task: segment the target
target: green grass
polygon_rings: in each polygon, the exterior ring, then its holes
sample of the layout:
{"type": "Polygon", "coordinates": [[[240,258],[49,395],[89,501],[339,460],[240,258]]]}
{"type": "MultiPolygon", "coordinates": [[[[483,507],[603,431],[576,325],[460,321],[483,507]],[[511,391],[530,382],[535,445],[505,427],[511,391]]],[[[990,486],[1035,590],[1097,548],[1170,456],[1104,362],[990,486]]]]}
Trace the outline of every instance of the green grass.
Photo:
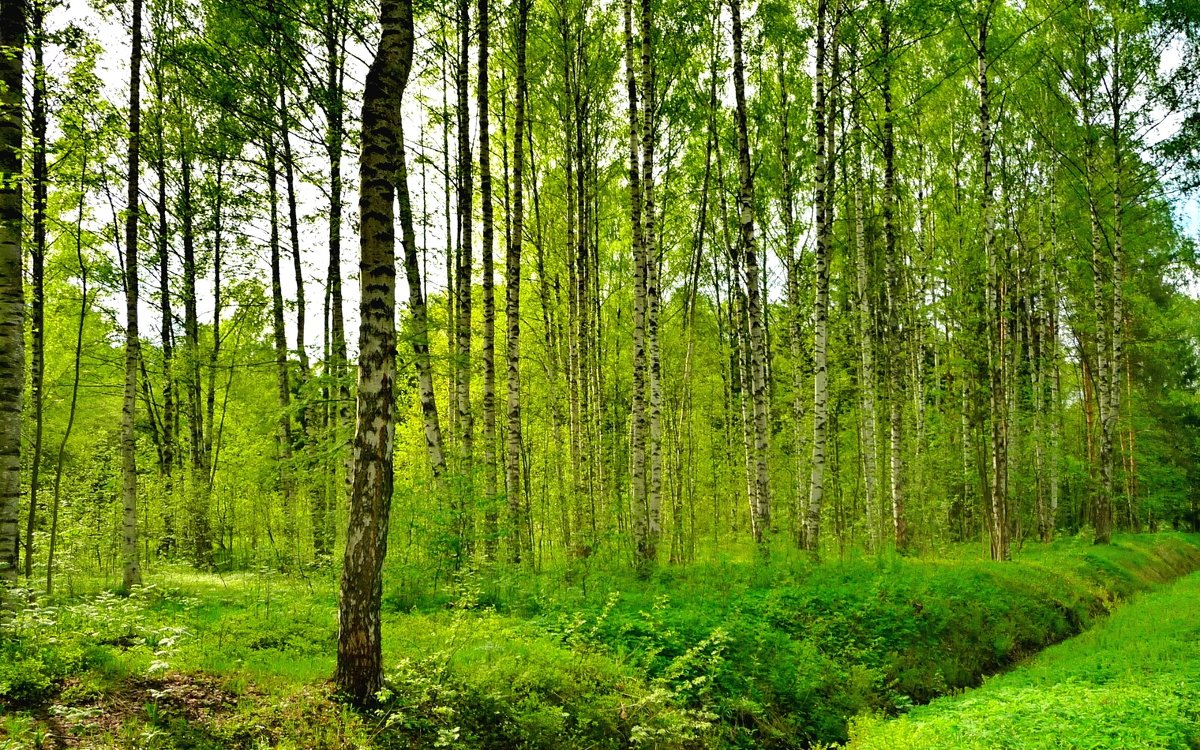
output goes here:
{"type": "Polygon", "coordinates": [[[962,695],[940,699],[897,720],[865,718],[854,723],[849,750],[963,749],[982,750],[1073,748],[1138,750],[1154,748],[1188,750],[1200,747],[1200,574],[1193,574],[1163,589],[1141,596],[1086,633],[1045,651],[1028,663],[962,695]]]}
{"type": "MultiPolygon", "coordinates": [[[[208,575],[168,566],[150,577],[157,583],[126,598],[98,592],[31,604],[0,639],[0,696],[14,727],[0,721],[0,748],[37,746],[35,735],[56,726],[98,747],[199,748],[309,747],[625,748],[784,748],[843,741],[854,715],[890,715],[963,688],[1085,628],[1123,599],[1200,567],[1200,536],[1162,534],[1122,537],[1103,549],[1074,538],[1031,548],[1010,565],[981,560],[960,548],[944,560],[862,559],[813,566],[801,558],[774,557],[768,565],[719,560],[683,568],[664,568],[645,581],[620,570],[578,569],[537,575],[503,570],[475,572],[435,586],[412,570],[394,566],[386,572],[383,632],[388,685],[382,710],[359,715],[342,708],[329,694],[336,635],[335,580],[330,572],[299,578],[269,572],[208,575]]],[[[76,580],[78,592],[93,584],[76,580]]]]}

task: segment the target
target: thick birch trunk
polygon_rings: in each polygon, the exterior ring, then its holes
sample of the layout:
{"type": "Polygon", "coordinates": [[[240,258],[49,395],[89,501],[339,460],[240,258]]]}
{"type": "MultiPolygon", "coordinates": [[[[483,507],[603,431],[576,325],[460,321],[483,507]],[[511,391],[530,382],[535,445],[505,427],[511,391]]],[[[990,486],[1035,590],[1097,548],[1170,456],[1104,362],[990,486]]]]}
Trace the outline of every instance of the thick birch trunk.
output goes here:
{"type": "MultiPolygon", "coordinates": [[[[411,67],[413,52],[412,4],[407,0],[383,0],[380,11],[382,39],[366,80],[362,121],[362,150],[360,158],[360,214],[361,220],[359,372],[351,499],[339,603],[339,630],[335,684],[357,706],[371,705],[383,682],[380,622],[382,568],[387,551],[388,530],[393,482],[395,353],[395,247],[393,203],[396,197],[397,160],[404,143],[400,131],[399,106],[411,67]]],[[[411,208],[404,233],[412,237],[411,208]]]]}
{"type": "MultiPolygon", "coordinates": [[[[18,571],[21,447],[24,380],[24,315],[25,303],[22,269],[22,201],[23,81],[23,63],[26,3],[22,0],[3,0],[0,4],[0,582],[16,580],[18,571]]],[[[135,0],[135,10],[141,9],[135,0]]]]}
{"type": "Polygon", "coordinates": [[[629,121],[629,173],[632,250],[634,270],[633,355],[633,384],[631,398],[631,438],[630,442],[633,528],[636,564],[643,569],[653,565],[657,557],[656,540],[652,535],[648,492],[647,463],[645,439],[648,428],[646,409],[647,358],[646,347],[646,255],[642,213],[643,205],[639,151],[641,124],[639,120],[637,72],[634,66],[634,39],[632,21],[632,0],[624,0],[625,58],[629,121]]]}
{"type": "Polygon", "coordinates": [[[643,111],[641,135],[642,157],[643,239],[646,329],[648,351],[647,374],[648,385],[649,481],[647,504],[648,508],[648,534],[656,547],[661,534],[662,477],[662,409],[661,356],[659,338],[660,289],[660,239],[658,235],[655,202],[655,150],[657,134],[657,75],[653,52],[654,29],[651,0],[641,0],[640,30],[641,52],[641,95],[643,111]]]}

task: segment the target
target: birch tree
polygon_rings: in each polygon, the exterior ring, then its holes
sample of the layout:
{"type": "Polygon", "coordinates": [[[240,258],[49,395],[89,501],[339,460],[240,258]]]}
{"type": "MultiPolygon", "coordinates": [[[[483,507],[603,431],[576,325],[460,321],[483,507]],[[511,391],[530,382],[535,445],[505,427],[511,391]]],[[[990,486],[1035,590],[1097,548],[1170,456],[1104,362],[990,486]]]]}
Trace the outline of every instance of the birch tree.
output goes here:
{"type": "MultiPolygon", "coordinates": [[[[516,79],[514,109],[511,234],[506,252],[506,404],[505,481],[508,515],[509,558],[514,564],[522,561],[522,530],[524,526],[521,505],[522,418],[520,364],[520,337],[521,331],[520,308],[522,247],[525,230],[524,194],[526,107],[528,92],[526,63],[527,58],[528,19],[530,0],[517,0],[517,15],[515,33],[516,61],[516,79]]],[[[539,282],[545,287],[543,263],[539,263],[539,282]]]]}
{"type": "Polygon", "coordinates": [[[24,345],[24,294],[22,268],[22,220],[23,216],[22,159],[24,119],[23,83],[26,7],[24,0],[5,0],[0,7],[0,343],[0,497],[0,582],[15,580],[18,574],[21,447],[21,433],[24,399],[25,366],[24,345]]]}
{"type": "Polygon", "coordinates": [[[125,360],[124,393],[121,422],[122,486],[123,515],[122,520],[122,543],[123,585],[127,590],[142,583],[138,539],[138,498],[135,420],[138,365],[141,358],[138,319],[139,279],[138,274],[140,195],[140,127],[141,121],[140,98],[142,47],[142,20],[143,0],[133,0],[131,51],[130,55],[129,132],[127,155],[127,198],[125,222],[124,273],[125,297],[125,360]]]}
{"type": "Polygon", "coordinates": [[[386,555],[393,486],[395,349],[395,248],[393,204],[396,198],[397,154],[403,150],[399,109],[412,65],[414,36],[411,0],[384,0],[380,8],[381,38],[365,84],[359,178],[360,245],[359,370],[351,502],[339,602],[339,628],[335,685],[356,705],[363,706],[373,703],[383,681],[380,622],[382,568],[386,555]]]}
{"type": "Polygon", "coordinates": [[[763,310],[761,270],[755,235],[754,186],[748,133],[742,22],[740,0],[731,0],[730,4],[733,26],[734,79],[739,181],[738,200],[738,216],[740,255],[745,263],[749,350],[747,359],[750,372],[749,381],[753,405],[755,505],[753,509],[752,526],[756,543],[764,543],[772,522],[771,490],[769,478],[769,460],[770,444],[766,349],[765,335],[763,329],[763,310]]]}
{"type": "Polygon", "coordinates": [[[829,98],[829,58],[831,46],[835,45],[828,0],[818,0],[817,8],[816,57],[816,72],[814,80],[814,128],[815,150],[814,181],[814,233],[816,238],[813,319],[813,431],[812,468],[804,522],[803,547],[814,553],[819,551],[820,521],[825,488],[826,457],[828,441],[828,360],[829,268],[832,240],[833,209],[831,172],[833,161],[829,148],[830,105],[829,98]]]}

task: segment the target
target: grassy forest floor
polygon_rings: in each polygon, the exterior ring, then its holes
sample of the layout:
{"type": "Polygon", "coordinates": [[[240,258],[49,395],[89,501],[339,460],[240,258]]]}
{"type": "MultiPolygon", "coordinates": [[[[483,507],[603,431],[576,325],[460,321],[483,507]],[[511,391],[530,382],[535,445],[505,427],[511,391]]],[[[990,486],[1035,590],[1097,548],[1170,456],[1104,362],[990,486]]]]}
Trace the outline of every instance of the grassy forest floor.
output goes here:
{"type": "Polygon", "coordinates": [[[848,750],[892,750],[952,748],[967,750],[1036,750],[1054,748],[1124,749],[1169,748],[1184,750],[1200,747],[1200,573],[1194,573],[1160,590],[1142,595],[1091,630],[1044,651],[1028,663],[986,682],[982,687],[957,696],[939,699],[895,721],[869,717],[855,722],[848,750]]]}
{"type": "MultiPolygon", "coordinates": [[[[284,576],[274,573],[198,574],[177,566],[158,570],[151,585],[126,597],[95,590],[99,582],[76,579],[74,596],[29,601],[0,633],[0,748],[53,747],[188,748],[434,748],[803,747],[843,741],[854,717],[889,716],[963,689],[1087,628],[1121,601],[1200,569],[1200,535],[1163,534],[1120,537],[1108,548],[1071,538],[1029,547],[1010,565],[975,559],[976,546],[951,559],[870,559],[812,565],[800,561],[718,562],[663,569],[646,582],[619,571],[475,572],[443,587],[397,567],[386,577],[384,635],[387,686],[379,711],[358,715],[331,698],[329,686],[336,640],[336,592],[332,575],[284,576]]],[[[1180,680],[1177,694],[1159,695],[1187,666],[1155,669],[1175,654],[1197,675],[1196,603],[1177,617],[1169,614],[1200,588],[1200,576],[1146,597],[1162,614],[1116,619],[1087,636],[1111,651],[1099,663],[1068,656],[1060,669],[1066,678],[1103,666],[1115,680],[1129,660],[1145,660],[1144,681],[1125,687],[1072,680],[1069,692],[1049,688],[1053,663],[987,683],[976,720],[1004,733],[997,692],[1045,679],[1043,702],[1030,701],[1041,733],[1059,730],[1042,712],[1058,701],[1081,702],[1080,722],[1111,698],[1138,734],[1152,717],[1174,709],[1178,727],[1195,727],[1195,677],[1180,680]],[[1137,639],[1143,651],[1117,652],[1122,640],[1137,639]]],[[[938,703],[912,714],[922,728],[956,748],[954,722],[938,703]]],[[[863,747],[885,747],[907,724],[860,718],[856,726],[863,747]]],[[[1189,747],[1177,732],[1177,744],[1118,744],[1113,747],[1189,747]]],[[[992,739],[967,739],[964,747],[998,747],[992,739]]]]}

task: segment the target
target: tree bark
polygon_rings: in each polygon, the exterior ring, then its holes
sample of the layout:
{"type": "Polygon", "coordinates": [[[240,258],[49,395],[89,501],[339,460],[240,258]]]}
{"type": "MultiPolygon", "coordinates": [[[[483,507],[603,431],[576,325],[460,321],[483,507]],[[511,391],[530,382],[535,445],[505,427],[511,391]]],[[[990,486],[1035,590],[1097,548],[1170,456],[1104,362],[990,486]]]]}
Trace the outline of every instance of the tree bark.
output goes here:
{"type": "Polygon", "coordinates": [[[447,471],[443,436],[437,403],[430,352],[428,314],[412,216],[411,199],[407,184],[407,161],[401,133],[397,138],[396,156],[397,164],[396,185],[404,255],[405,273],[408,286],[409,321],[412,327],[411,344],[415,359],[427,457],[435,483],[441,483],[447,471]]]}
{"type": "Polygon", "coordinates": [[[755,542],[762,543],[771,525],[771,494],[769,480],[769,409],[766,376],[767,368],[759,260],[755,242],[754,186],[749,145],[741,12],[741,0],[730,0],[733,23],[734,78],[739,175],[738,214],[740,254],[745,267],[749,342],[748,361],[753,404],[755,500],[752,517],[755,542]]]}
{"type": "MultiPolygon", "coordinates": [[[[154,81],[157,101],[155,144],[155,167],[157,174],[157,249],[158,259],[162,357],[163,369],[160,471],[164,485],[163,537],[158,546],[159,553],[173,554],[176,546],[174,469],[176,461],[177,425],[177,400],[175,390],[174,318],[171,304],[170,281],[170,253],[167,197],[166,132],[165,114],[167,105],[163,89],[163,74],[161,54],[152,56],[151,74],[154,81]]],[[[159,25],[152,21],[152,29],[159,25]]]]}
{"type": "Polygon", "coordinates": [[[222,215],[224,179],[224,160],[218,157],[215,167],[215,181],[213,215],[213,298],[214,306],[212,322],[212,334],[213,342],[209,354],[208,386],[206,396],[204,451],[208,461],[207,491],[211,493],[215,460],[215,423],[216,377],[220,355],[222,338],[221,330],[222,296],[223,228],[222,215]]]}
{"type": "MultiPolygon", "coordinates": [[[[517,0],[516,55],[516,88],[514,110],[511,237],[506,256],[506,312],[507,426],[505,455],[507,500],[509,521],[509,558],[512,563],[522,562],[522,518],[520,496],[522,431],[520,363],[520,300],[522,247],[524,231],[524,147],[527,87],[526,54],[530,0],[517,0]]],[[[539,282],[545,287],[544,264],[539,264],[539,282]]]]}
{"type": "MultiPolygon", "coordinates": [[[[801,301],[801,262],[797,247],[795,167],[790,123],[792,106],[787,80],[784,44],[777,51],[778,81],[781,101],[780,126],[780,154],[782,185],[782,219],[784,230],[784,260],[786,264],[786,292],[789,354],[792,360],[792,415],[794,490],[792,494],[791,535],[798,545],[803,544],[805,519],[801,517],[801,510],[805,507],[809,488],[802,478],[806,466],[803,447],[805,443],[804,428],[806,413],[806,400],[803,395],[804,369],[801,364],[804,358],[804,342],[803,307],[801,301]]],[[[715,101],[715,83],[717,74],[715,68],[711,72],[714,89],[709,93],[715,101]]]]}
{"type": "Polygon", "coordinates": [[[643,202],[639,153],[642,126],[639,116],[638,73],[634,66],[634,35],[632,21],[632,0],[624,0],[625,58],[629,124],[629,174],[631,238],[634,273],[633,350],[633,385],[631,395],[631,438],[630,442],[633,521],[636,565],[644,571],[653,566],[657,558],[657,539],[654,534],[649,503],[646,446],[648,426],[646,403],[647,366],[646,361],[646,319],[647,311],[646,288],[646,255],[643,219],[643,202]]]}
{"type": "Polygon", "coordinates": [[[322,30],[325,55],[325,96],[323,103],[326,119],[325,144],[328,169],[329,210],[328,221],[328,263],[326,273],[326,310],[329,356],[326,368],[330,383],[322,390],[326,402],[327,436],[336,452],[327,465],[331,477],[324,492],[319,493],[313,509],[313,538],[314,550],[319,562],[327,561],[332,554],[332,518],[339,494],[337,479],[339,456],[345,456],[340,446],[342,431],[351,425],[348,359],[345,331],[341,265],[343,210],[343,184],[341,163],[345,136],[344,127],[345,24],[338,14],[345,12],[338,4],[339,0],[326,0],[322,30]]]}
{"type": "Polygon", "coordinates": [[[1006,314],[1001,275],[1003,267],[998,256],[1001,250],[996,247],[993,222],[992,151],[993,142],[989,80],[988,38],[994,0],[981,0],[976,10],[977,32],[976,50],[979,109],[981,187],[980,202],[980,215],[984,253],[987,260],[987,298],[984,303],[988,331],[989,415],[991,426],[991,553],[994,560],[1007,560],[1011,558],[1007,495],[1008,451],[1007,381],[1005,373],[1006,351],[1006,314]]]}
{"type": "Polygon", "coordinates": [[[22,268],[22,157],[24,112],[23,93],[23,62],[25,41],[26,3],[22,0],[1,0],[0,5],[0,583],[15,580],[18,574],[21,447],[24,380],[24,315],[25,305],[22,268]]]}
{"type": "MultiPolygon", "coordinates": [[[[191,549],[194,563],[202,569],[212,568],[212,541],[209,515],[211,490],[209,483],[211,457],[205,438],[205,407],[202,403],[203,394],[201,368],[200,330],[196,281],[195,224],[192,177],[192,156],[188,143],[186,122],[181,120],[179,136],[181,185],[180,200],[180,216],[183,253],[183,269],[184,283],[183,296],[186,349],[186,381],[189,421],[191,478],[188,501],[191,549]]],[[[219,317],[219,283],[213,289],[219,317]]],[[[214,247],[214,264],[219,263],[219,248],[214,247]]],[[[216,337],[219,333],[219,324],[214,329],[214,348],[218,347],[216,337]]]]}
{"type": "MultiPolygon", "coordinates": [[[[1027,298],[1027,346],[1032,396],[1031,409],[1034,462],[1035,505],[1039,538],[1044,543],[1051,541],[1054,526],[1047,501],[1046,456],[1043,441],[1046,419],[1045,377],[1046,351],[1044,319],[1050,303],[1045,294],[1045,241],[1039,243],[1035,256],[1037,266],[1032,283],[1033,287],[1027,298]]],[[[1043,205],[1039,205],[1039,234],[1044,233],[1043,205]]]]}
{"type": "Polygon", "coordinates": [[[829,97],[828,62],[832,23],[829,19],[828,0],[817,0],[816,74],[814,81],[814,120],[816,159],[814,169],[815,234],[813,332],[813,425],[812,468],[808,501],[805,511],[803,547],[810,552],[819,553],[819,532],[824,493],[824,480],[828,439],[828,373],[827,350],[828,344],[829,272],[832,232],[830,171],[833,157],[829,152],[829,97]]]}
{"type": "MultiPolygon", "coordinates": [[[[1100,366],[1102,375],[1099,391],[1101,401],[1100,418],[1100,462],[1101,484],[1094,512],[1096,544],[1109,544],[1114,530],[1115,483],[1115,443],[1120,411],[1123,322],[1124,317],[1122,291],[1124,271],[1123,214],[1124,210],[1123,183],[1123,122],[1125,93],[1123,88],[1121,60],[1122,40],[1119,28],[1115,28],[1113,35],[1109,88],[1109,102],[1112,118],[1110,136],[1112,155],[1112,232],[1111,259],[1107,264],[1108,277],[1101,286],[1109,299],[1100,300],[1101,291],[1097,290],[1097,341],[1107,345],[1102,352],[1098,348],[1097,361],[1105,360],[1100,366]],[[1104,337],[1100,336],[1100,328],[1106,328],[1104,337]]],[[[1093,270],[1097,270],[1096,248],[1093,244],[1093,270]]]]}
{"type": "Polygon", "coordinates": [[[456,564],[460,565],[471,558],[474,532],[474,501],[473,480],[474,424],[471,400],[472,362],[473,288],[473,197],[472,158],[470,140],[470,116],[468,92],[469,48],[471,35],[468,0],[458,0],[459,54],[456,74],[458,139],[458,212],[459,242],[455,284],[457,296],[455,314],[454,399],[459,440],[459,468],[462,484],[455,492],[456,535],[457,539],[456,564]]]}
{"type": "Polygon", "coordinates": [[[286,549],[281,557],[288,566],[292,563],[296,549],[292,466],[293,434],[291,414],[291,391],[281,278],[281,257],[278,206],[278,172],[276,147],[272,135],[268,135],[265,146],[270,220],[270,252],[272,307],[272,321],[278,414],[277,427],[277,439],[279,482],[286,549]]]}
{"type": "MultiPolygon", "coordinates": [[[[280,111],[279,134],[283,149],[283,161],[285,182],[287,191],[289,242],[291,252],[292,268],[296,290],[295,295],[297,336],[296,350],[300,371],[301,385],[309,372],[309,363],[306,345],[306,297],[299,236],[299,222],[294,158],[292,149],[286,86],[280,81],[279,102],[280,111]]],[[[305,426],[306,420],[302,412],[300,419],[301,425],[305,426]]]]}
{"type": "Polygon", "coordinates": [[[648,508],[649,536],[654,540],[656,557],[658,540],[661,536],[662,474],[662,439],[661,422],[662,400],[661,349],[659,340],[661,240],[657,235],[655,200],[655,150],[657,134],[657,77],[653,46],[654,30],[651,0],[642,0],[640,22],[642,93],[642,164],[641,189],[643,201],[642,216],[645,225],[643,232],[643,254],[645,267],[646,317],[648,396],[649,469],[648,508]]]}
{"type": "MultiPolygon", "coordinates": [[[[577,239],[579,194],[577,190],[576,166],[578,141],[576,132],[580,125],[577,115],[578,90],[574,74],[574,56],[568,18],[564,15],[558,19],[562,42],[564,99],[568,102],[563,106],[564,147],[565,239],[564,255],[568,280],[567,317],[570,332],[566,339],[566,373],[571,472],[571,496],[572,516],[563,536],[569,549],[572,544],[572,534],[581,537],[585,522],[585,499],[584,466],[586,461],[583,434],[584,423],[581,407],[582,386],[580,349],[583,339],[579,334],[581,322],[581,303],[577,239]]],[[[576,538],[575,545],[580,548],[584,544],[576,538]]]]}
{"type": "Polygon", "coordinates": [[[1045,298],[1049,301],[1045,322],[1045,331],[1042,337],[1049,371],[1046,377],[1049,381],[1050,429],[1048,447],[1049,514],[1053,531],[1056,524],[1060,495],[1059,477],[1062,407],[1060,396],[1060,370],[1058,318],[1057,303],[1059,288],[1057,264],[1058,253],[1057,230],[1057,203],[1052,190],[1050,213],[1050,258],[1041,264],[1042,272],[1048,271],[1043,288],[1045,298]]]}
{"type": "Polygon", "coordinates": [[[904,551],[909,542],[904,509],[903,460],[904,346],[905,332],[901,315],[905,287],[902,268],[903,262],[898,244],[898,229],[896,225],[897,175],[895,156],[895,131],[892,80],[892,10],[885,6],[882,11],[881,26],[881,43],[884,57],[881,89],[884,101],[883,139],[884,171],[883,217],[885,240],[885,273],[887,284],[888,368],[890,487],[894,541],[897,550],[904,551]]]}
{"type": "Polygon", "coordinates": [[[359,370],[352,489],[339,606],[339,630],[335,684],[356,706],[373,704],[382,685],[380,614],[383,563],[386,555],[393,480],[395,342],[395,247],[393,205],[396,195],[397,157],[403,147],[399,109],[413,59],[413,21],[411,0],[382,0],[380,11],[382,37],[364,87],[360,168],[360,211],[361,221],[359,370]]]}
{"type": "Polygon", "coordinates": [[[497,479],[496,451],[497,443],[496,405],[494,260],[493,256],[494,236],[494,217],[490,151],[489,83],[488,79],[489,55],[489,0],[478,0],[478,56],[477,115],[479,122],[479,181],[481,204],[481,248],[483,315],[483,335],[481,356],[483,363],[483,391],[482,395],[483,425],[484,502],[485,506],[484,552],[485,560],[495,560],[498,542],[497,479]]]}
{"type": "Polygon", "coordinates": [[[45,8],[43,0],[30,0],[34,65],[31,122],[31,134],[33,138],[32,191],[33,226],[31,256],[32,297],[30,306],[31,320],[31,350],[30,401],[33,409],[34,431],[30,472],[29,508],[25,539],[24,574],[27,580],[32,578],[33,541],[39,498],[44,426],[45,329],[44,324],[45,289],[45,264],[47,245],[46,218],[48,191],[46,89],[46,75],[44,62],[45,8]]]}
{"type": "Polygon", "coordinates": [[[138,324],[138,254],[140,130],[140,94],[142,47],[142,0],[133,0],[132,33],[130,72],[129,136],[127,156],[127,201],[125,221],[125,291],[126,301],[125,368],[121,430],[123,520],[122,537],[123,587],[129,589],[142,583],[138,544],[136,441],[134,426],[136,404],[138,364],[140,360],[140,344],[138,324]]]}
{"type": "Polygon", "coordinates": [[[327,283],[330,299],[330,327],[331,349],[334,358],[332,373],[338,378],[339,418],[342,423],[349,423],[349,388],[344,384],[347,355],[344,327],[341,263],[341,239],[343,204],[341,163],[344,138],[344,55],[342,51],[343,40],[338,33],[341,21],[337,16],[336,0],[327,0],[326,7],[325,31],[327,110],[327,127],[326,136],[329,177],[329,214],[328,233],[329,259],[327,273],[327,283]]]}
{"type": "MultiPolygon", "coordinates": [[[[449,371],[447,379],[447,433],[453,438],[456,428],[456,413],[455,395],[457,362],[449,353],[457,343],[456,278],[458,271],[458,254],[456,253],[451,209],[459,197],[457,183],[461,181],[461,173],[451,174],[451,164],[450,133],[452,120],[449,96],[450,40],[445,23],[449,12],[439,15],[439,40],[442,104],[442,147],[441,151],[444,194],[443,202],[445,231],[446,317],[446,331],[449,371]]],[[[456,500],[451,497],[451,513],[457,513],[456,500]]],[[[457,528],[457,519],[452,519],[453,528],[457,528]]],[[[456,206],[454,217],[461,217],[456,206]]]]}

